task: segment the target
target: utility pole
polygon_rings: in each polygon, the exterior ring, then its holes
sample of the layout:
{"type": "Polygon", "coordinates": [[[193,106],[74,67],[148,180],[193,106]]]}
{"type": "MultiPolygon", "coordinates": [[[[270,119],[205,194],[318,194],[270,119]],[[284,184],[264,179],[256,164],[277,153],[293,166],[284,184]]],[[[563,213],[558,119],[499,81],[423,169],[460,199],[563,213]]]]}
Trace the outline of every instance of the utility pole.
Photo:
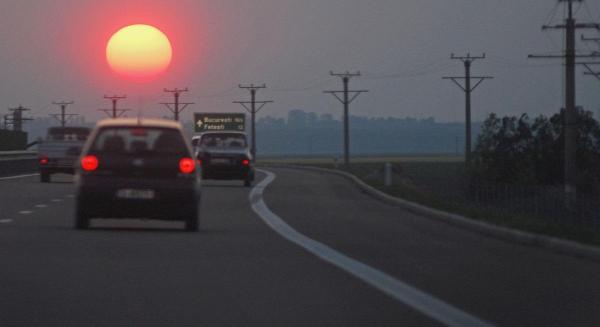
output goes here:
{"type": "Polygon", "coordinates": [[[63,102],[53,102],[54,105],[56,105],[60,106],[61,112],[60,114],[51,114],[50,116],[54,117],[55,118],[61,123],[61,127],[65,127],[69,119],[78,115],[79,114],[67,114],[66,111],[66,107],[74,103],[73,101],[68,101],[70,102],[61,101],[63,102]]]}
{"type": "Polygon", "coordinates": [[[256,86],[253,84],[247,85],[245,86],[240,84],[238,87],[241,89],[245,89],[250,91],[251,99],[250,101],[235,101],[233,102],[243,106],[251,115],[251,132],[252,136],[251,141],[251,152],[254,162],[256,159],[256,130],[255,126],[256,122],[256,115],[265,105],[269,103],[275,102],[271,100],[263,101],[256,101],[256,94],[259,89],[264,89],[268,87],[264,84],[261,86],[256,86]],[[256,105],[260,105],[257,107],[256,105]],[[250,105],[250,107],[247,106],[250,105]]]}
{"type": "Polygon", "coordinates": [[[343,104],[344,108],[343,122],[344,136],[344,163],[347,167],[350,162],[350,147],[349,124],[349,106],[360,94],[365,93],[370,91],[368,90],[349,90],[349,82],[353,77],[357,77],[361,76],[361,72],[351,73],[347,71],[344,73],[335,73],[332,71],[330,71],[330,75],[336,77],[340,77],[343,83],[343,91],[324,91],[324,93],[332,94],[333,96],[343,104]],[[343,93],[342,97],[338,96],[343,93]]]}
{"type": "Polygon", "coordinates": [[[117,95],[109,96],[105,95],[104,98],[110,100],[112,103],[112,109],[100,109],[100,111],[102,111],[106,113],[109,117],[115,119],[122,116],[125,112],[132,110],[130,109],[119,109],[117,108],[117,104],[119,100],[126,99],[127,97],[126,95],[118,96],[117,95]]]}
{"type": "Polygon", "coordinates": [[[578,132],[577,127],[576,88],[575,71],[576,59],[581,57],[588,58],[598,57],[598,54],[576,54],[576,30],[589,28],[600,29],[600,24],[577,23],[574,17],[573,6],[573,2],[581,2],[584,0],[557,0],[560,2],[565,2],[567,6],[567,16],[564,24],[552,25],[553,26],[543,25],[542,30],[553,29],[560,29],[565,30],[566,47],[564,55],[529,55],[529,58],[560,58],[565,60],[565,100],[564,137],[565,141],[564,150],[564,187],[567,203],[570,204],[572,200],[576,198],[576,184],[577,178],[576,155],[576,141],[578,132]]]}
{"type": "Polygon", "coordinates": [[[23,117],[23,113],[32,109],[21,107],[23,106],[20,106],[16,108],[9,108],[9,110],[13,112],[11,121],[13,128],[14,131],[22,131],[24,122],[34,120],[31,118],[27,118],[23,117]]]}
{"type": "Polygon", "coordinates": [[[174,119],[175,121],[179,121],[179,116],[182,111],[189,105],[195,104],[193,103],[181,103],[179,102],[180,94],[183,92],[187,92],[189,91],[187,87],[183,89],[174,88],[176,89],[164,89],[164,92],[171,93],[174,95],[174,102],[172,103],[160,103],[166,106],[174,115],[174,119]],[[182,106],[180,109],[180,105],[182,106]]]}
{"type": "Polygon", "coordinates": [[[471,162],[472,142],[471,115],[471,93],[485,80],[494,78],[490,76],[471,76],[471,66],[473,62],[479,59],[485,59],[486,57],[485,53],[480,56],[471,56],[469,52],[466,56],[456,56],[451,53],[451,59],[455,60],[459,60],[463,62],[465,70],[465,77],[443,77],[441,78],[451,80],[460,88],[465,92],[465,123],[466,127],[465,152],[465,162],[466,166],[469,166],[471,162]],[[471,79],[477,80],[472,87],[471,79]],[[464,85],[458,81],[460,80],[464,80],[464,85]]]}

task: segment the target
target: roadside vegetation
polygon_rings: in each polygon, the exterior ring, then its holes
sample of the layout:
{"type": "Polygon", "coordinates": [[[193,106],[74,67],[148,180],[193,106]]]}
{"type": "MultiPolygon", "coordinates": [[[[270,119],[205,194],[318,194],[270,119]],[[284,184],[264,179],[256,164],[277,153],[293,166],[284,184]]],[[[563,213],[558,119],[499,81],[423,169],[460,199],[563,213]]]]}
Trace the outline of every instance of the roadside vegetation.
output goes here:
{"type": "Polygon", "coordinates": [[[493,114],[485,121],[473,155],[473,163],[468,170],[460,157],[449,155],[411,155],[388,157],[356,157],[348,168],[330,157],[310,158],[264,158],[260,164],[296,164],[343,170],[353,174],[368,184],[389,194],[435,208],[459,214],[471,218],[525,231],[533,232],[589,244],[600,245],[600,132],[600,126],[590,112],[579,111],[579,133],[577,154],[579,175],[577,199],[570,203],[565,200],[562,184],[562,143],[562,113],[547,118],[543,116],[530,120],[528,116],[500,118],[493,114]],[[384,163],[392,163],[392,186],[384,186],[384,163]]]}

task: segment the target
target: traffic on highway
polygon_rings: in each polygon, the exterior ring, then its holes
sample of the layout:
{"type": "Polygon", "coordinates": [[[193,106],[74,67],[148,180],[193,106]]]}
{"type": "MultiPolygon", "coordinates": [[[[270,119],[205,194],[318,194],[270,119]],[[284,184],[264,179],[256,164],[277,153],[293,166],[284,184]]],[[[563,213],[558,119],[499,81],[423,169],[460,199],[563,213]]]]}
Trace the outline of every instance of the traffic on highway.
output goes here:
{"type": "Polygon", "coordinates": [[[250,1],[144,0],[0,0],[0,157],[0,327],[239,326],[341,327],[418,326],[484,327],[491,326],[600,326],[600,92],[600,0],[509,1],[271,0],[250,1]]]}

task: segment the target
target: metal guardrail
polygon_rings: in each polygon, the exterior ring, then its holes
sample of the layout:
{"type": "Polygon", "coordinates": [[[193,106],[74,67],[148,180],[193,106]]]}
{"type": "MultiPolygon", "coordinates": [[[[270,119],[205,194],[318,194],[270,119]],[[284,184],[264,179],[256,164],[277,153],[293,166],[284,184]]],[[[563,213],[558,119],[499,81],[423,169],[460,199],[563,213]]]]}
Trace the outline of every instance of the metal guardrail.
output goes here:
{"type": "Polygon", "coordinates": [[[0,151],[0,176],[15,175],[13,174],[33,173],[38,170],[37,159],[37,151],[0,151]]]}
{"type": "Polygon", "coordinates": [[[35,151],[0,151],[0,161],[17,160],[36,160],[37,158],[37,152],[35,151]]]}

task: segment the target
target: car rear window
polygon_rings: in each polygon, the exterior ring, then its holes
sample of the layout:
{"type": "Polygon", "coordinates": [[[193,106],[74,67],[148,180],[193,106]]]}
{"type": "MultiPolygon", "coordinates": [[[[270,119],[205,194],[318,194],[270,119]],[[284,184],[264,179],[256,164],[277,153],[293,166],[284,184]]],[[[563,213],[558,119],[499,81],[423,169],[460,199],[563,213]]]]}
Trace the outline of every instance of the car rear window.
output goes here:
{"type": "Polygon", "coordinates": [[[152,155],[189,155],[185,142],[182,135],[178,130],[165,128],[131,127],[111,127],[100,130],[92,146],[91,151],[96,153],[115,154],[152,155]]]}
{"type": "Polygon", "coordinates": [[[225,133],[210,133],[212,134],[203,135],[200,142],[200,146],[210,148],[242,148],[246,147],[246,139],[245,135],[241,134],[225,133]]]}
{"type": "Polygon", "coordinates": [[[53,127],[48,130],[47,139],[55,141],[85,141],[90,133],[90,129],[82,127],[53,127]]]}

